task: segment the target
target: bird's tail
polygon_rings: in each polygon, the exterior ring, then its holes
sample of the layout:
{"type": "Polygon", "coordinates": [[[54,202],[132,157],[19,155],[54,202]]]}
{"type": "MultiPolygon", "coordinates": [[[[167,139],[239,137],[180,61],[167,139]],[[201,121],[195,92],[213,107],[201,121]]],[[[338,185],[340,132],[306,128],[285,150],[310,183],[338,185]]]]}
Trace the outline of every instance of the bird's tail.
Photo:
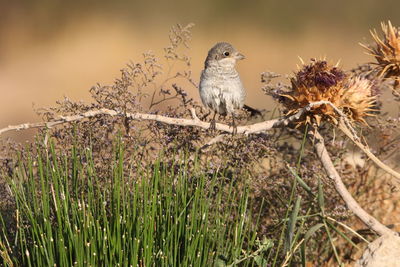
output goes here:
{"type": "Polygon", "coordinates": [[[251,107],[247,105],[244,105],[243,108],[244,109],[249,112],[250,112],[250,116],[253,117],[259,116],[263,117],[263,115],[261,111],[257,109],[251,107]]]}

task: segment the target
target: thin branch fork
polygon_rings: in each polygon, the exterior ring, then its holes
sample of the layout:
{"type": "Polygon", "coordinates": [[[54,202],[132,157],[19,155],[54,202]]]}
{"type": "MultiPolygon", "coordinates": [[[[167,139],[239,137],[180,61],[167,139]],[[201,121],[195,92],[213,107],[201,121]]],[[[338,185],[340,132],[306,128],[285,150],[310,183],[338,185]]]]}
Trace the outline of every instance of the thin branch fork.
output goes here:
{"type": "Polygon", "coordinates": [[[394,177],[397,184],[398,186],[400,183],[400,173],[397,172],[388,166],[373,154],[369,148],[360,142],[359,138],[356,137],[349,128],[343,121],[339,121],[338,128],[356,145],[373,161],[376,165],[394,177]]]}
{"type": "Polygon", "coordinates": [[[309,136],[314,140],[314,145],[315,151],[321,162],[329,178],[333,180],[336,190],[345,202],[348,208],[368,227],[373,230],[380,235],[394,235],[398,236],[398,234],[385,226],[365,211],[351,195],[346,188],[339,174],[335,168],[325,146],[323,137],[314,129],[309,132],[309,136]]]}
{"type": "MultiPolygon", "coordinates": [[[[192,119],[178,118],[168,117],[156,114],[136,113],[121,113],[114,110],[107,109],[103,109],[93,110],[79,114],[70,116],[61,116],[53,121],[33,123],[26,123],[17,125],[13,125],[0,129],[0,135],[10,131],[17,131],[35,128],[52,128],[58,125],[78,121],[100,115],[117,116],[123,116],[135,120],[150,120],[172,125],[187,126],[200,127],[198,128],[209,129],[210,123],[199,120],[193,108],[191,110],[192,119]]],[[[237,126],[237,130],[231,126],[224,124],[216,123],[216,129],[228,133],[233,133],[234,131],[238,134],[252,134],[270,130],[273,128],[277,128],[287,126],[288,124],[301,118],[301,116],[311,110],[311,108],[318,105],[331,103],[327,101],[319,101],[317,102],[311,103],[292,116],[285,118],[274,119],[244,126],[237,126]]]]}

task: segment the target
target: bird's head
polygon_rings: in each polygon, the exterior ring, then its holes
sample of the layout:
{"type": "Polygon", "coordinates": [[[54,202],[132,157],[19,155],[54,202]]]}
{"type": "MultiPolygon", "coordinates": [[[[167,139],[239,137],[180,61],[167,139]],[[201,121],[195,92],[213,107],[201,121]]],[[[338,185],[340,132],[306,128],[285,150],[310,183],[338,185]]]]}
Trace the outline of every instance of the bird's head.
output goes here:
{"type": "Polygon", "coordinates": [[[213,65],[217,65],[226,68],[234,68],[237,61],[237,60],[241,60],[245,58],[242,54],[237,51],[232,45],[226,42],[220,42],[215,45],[209,50],[208,55],[205,62],[205,68],[206,68],[213,65]]]}

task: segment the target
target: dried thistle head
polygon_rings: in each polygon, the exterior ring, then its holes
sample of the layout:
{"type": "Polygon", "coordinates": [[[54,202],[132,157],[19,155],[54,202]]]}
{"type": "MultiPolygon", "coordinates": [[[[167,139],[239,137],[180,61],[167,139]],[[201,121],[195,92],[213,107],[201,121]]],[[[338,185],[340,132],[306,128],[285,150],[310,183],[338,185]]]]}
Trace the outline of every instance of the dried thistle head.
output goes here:
{"type": "Polygon", "coordinates": [[[374,94],[373,85],[368,79],[357,77],[350,77],[347,81],[343,89],[343,93],[341,97],[342,102],[340,107],[355,121],[364,122],[362,123],[367,124],[364,118],[366,116],[371,116],[371,112],[375,110],[374,108],[376,101],[377,96],[374,94]]]}
{"type": "Polygon", "coordinates": [[[373,38],[375,43],[372,45],[368,45],[360,44],[367,50],[369,54],[375,57],[377,61],[377,68],[380,77],[389,78],[394,78],[397,84],[400,80],[400,29],[392,26],[391,22],[389,20],[387,25],[382,21],[381,25],[383,33],[383,39],[380,38],[376,30],[370,32],[373,38]]]}
{"type": "MultiPolygon", "coordinates": [[[[376,97],[372,93],[372,86],[368,80],[360,78],[351,78],[342,70],[337,66],[330,65],[326,60],[312,60],[310,64],[304,64],[291,80],[292,86],[290,91],[280,94],[286,99],[282,102],[288,111],[288,115],[293,114],[313,102],[324,101],[328,101],[348,115],[349,119],[353,121],[357,121],[365,123],[364,117],[370,115],[369,113],[372,109],[376,97]]],[[[304,119],[298,122],[298,125],[315,123],[319,125],[323,119],[337,124],[339,116],[331,105],[321,104],[312,108],[309,113],[305,115],[304,119]]]]}

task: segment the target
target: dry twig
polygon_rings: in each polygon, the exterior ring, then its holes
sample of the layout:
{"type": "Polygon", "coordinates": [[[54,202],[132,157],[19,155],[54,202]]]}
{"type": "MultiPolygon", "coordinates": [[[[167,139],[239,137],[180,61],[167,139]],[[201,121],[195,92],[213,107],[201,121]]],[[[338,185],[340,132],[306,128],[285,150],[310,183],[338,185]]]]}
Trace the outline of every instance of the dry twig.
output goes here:
{"type": "Polygon", "coordinates": [[[314,139],[314,147],[317,154],[329,178],[333,180],[336,190],[340,195],[345,202],[348,208],[364,223],[371,229],[378,233],[380,235],[398,235],[397,233],[391,230],[377,220],[363,209],[351,195],[346,188],[339,174],[336,170],[324,144],[324,140],[317,130],[313,129],[309,133],[310,137],[314,139]]]}
{"type": "MultiPolygon", "coordinates": [[[[6,132],[13,131],[17,131],[35,128],[51,128],[61,124],[78,121],[100,115],[119,116],[124,116],[130,119],[139,121],[142,120],[156,121],[167,124],[173,125],[197,127],[205,129],[210,129],[210,123],[202,121],[197,117],[194,110],[192,108],[191,113],[193,119],[189,119],[168,117],[156,114],[136,113],[123,113],[108,109],[99,109],[85,112],[84,113],[70,116],[61,116],[57,119],[49,122],[27,123],[17,125],[13,125],[0,129],[0,135],[6,132]]],[[[244,126],[237,126],[237,130],[235,132],[238,134],[252,134],[270,130],[271,129],[286,126],[290,123],[299,119],[299,118],[313,107],[318,105],[327,104],[327,101],[319,101],[310,104],[302,109],[297,113],[286,118],[274,119],[244,126]]],[[[216,123],[216,130],[222,131],[228,133],[234,133],[234,128],[226,124],[216,123]]]]}
{"type": "Polygon", "coordinates": [[[385,171],[393,176],[398,184],[400,184],[400,173],[397,172],[388,166],[373,154],[369,148],[360,142],[360,139],[355,136],[346,124],[343,123],[343,121],[339,121],[338,128],[355,144],[372,160],[375,164],[385,171]]]}

